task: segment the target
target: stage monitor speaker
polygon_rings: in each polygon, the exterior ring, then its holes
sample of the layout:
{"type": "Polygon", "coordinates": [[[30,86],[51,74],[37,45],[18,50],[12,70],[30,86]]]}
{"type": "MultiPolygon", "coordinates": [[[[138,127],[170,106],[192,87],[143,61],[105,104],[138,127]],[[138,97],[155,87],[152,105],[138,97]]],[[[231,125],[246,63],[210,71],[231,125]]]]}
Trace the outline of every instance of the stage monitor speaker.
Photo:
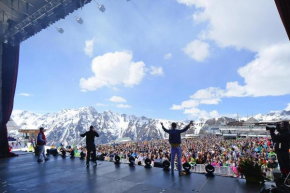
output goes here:
{"type": "Polygon", "coordinates": [[[58,155],[57,149],[47,149],[47,154],[50,154],[54,156],[58,155]]]}
{"type": "Polygon", "coordinates": [[[154,162],[154,167],[163,168],[163,163],[159,162],[154,162]]]}
{"type": "Polygon", "coordinates": [[[105,157],[101,155],[97,155],[96,158],[96,159],[100,161],[104,161],[105,157]]]}

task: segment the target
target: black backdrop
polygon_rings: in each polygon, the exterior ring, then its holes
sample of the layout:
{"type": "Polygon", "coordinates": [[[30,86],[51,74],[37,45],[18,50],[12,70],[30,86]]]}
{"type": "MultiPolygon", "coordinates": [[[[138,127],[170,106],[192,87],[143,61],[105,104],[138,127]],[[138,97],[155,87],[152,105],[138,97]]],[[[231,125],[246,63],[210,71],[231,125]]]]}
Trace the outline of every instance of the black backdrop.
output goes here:
{"type": "Polygon", "coordinates": [[[13,153],[9,153],[9,149],[7,135],[7,127],[6,125],[11,115],[13,107],[14,98],[17,79],[18,72],[19,56],[19,50],[20,46],[13,46],[5,44],[2,44],[2,80],[1,97],[2,115],[0,118],[0,157],[7,157],[15,155],[13,153]]]}

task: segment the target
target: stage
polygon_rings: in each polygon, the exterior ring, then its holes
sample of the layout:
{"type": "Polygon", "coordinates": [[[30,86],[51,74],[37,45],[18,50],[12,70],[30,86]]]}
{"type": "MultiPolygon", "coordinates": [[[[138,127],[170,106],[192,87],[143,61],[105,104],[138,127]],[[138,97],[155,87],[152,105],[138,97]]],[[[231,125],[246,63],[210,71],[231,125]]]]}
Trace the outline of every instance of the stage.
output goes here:
{"type": "Polygon", "coordinates": [[[110,162],[100,162],[95,168],[92,163],[89,168],[85,168],[85,160],[80,160],[79,158],[71,159],[68,157],[64,159],[60,156],[56,157],[50,156],[50,161],[43,163],[36,163],[37,158],[31,153],[19,153],[19,157],[0,159],[0,193],[25,192],[71,192],[84,193],[82,192],[115,193],[123,192],[125,193],[146,192],[160,193],[164,192],[175,193],[181,192],[218,193],[257,193],[263,187],[270,187],[270,182],[263,185],[246,184],[245,180],[228,177],[215,176],[214,178],[208,178],[203,174],[197,174],[193,173],[190,175],[179,177],[176,171],[173,176],[170,172],[165,172],[160,168],[156,168],[146,169],[142,166],[131,167],[127,164],[116,165],[110,162]]]}

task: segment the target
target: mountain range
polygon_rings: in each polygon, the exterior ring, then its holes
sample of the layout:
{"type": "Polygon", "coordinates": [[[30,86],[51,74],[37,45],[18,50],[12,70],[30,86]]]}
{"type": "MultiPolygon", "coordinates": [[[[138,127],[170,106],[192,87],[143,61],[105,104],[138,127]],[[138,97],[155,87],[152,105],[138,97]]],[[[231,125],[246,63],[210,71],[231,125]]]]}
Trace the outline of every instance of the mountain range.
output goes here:
{"type": "MultiPolygon", "coordinates": [[[[119,138],[129,137],[133,140],[138,141],[143,141],[147,140],[168,138],[168,136],[162,129],[160,123],[163,122],[166,128],[170,128],[170,125],[173,121],[162,119],[154,119],[143,116],[139,117],[133,115],[119,114],[109,111],[99,112],[93,107],[81,107],[83,108],[71,109],[64,109],[57,113],[37,114],[29,111],[15,110],[12,114],[12,118],[21,129],[36,129],[42,126],[46,129],[46,134],[49,144],[59,143],[60,142],[66,144],[79,144],[84,142],[84,138],[80,138],[80,134],[88,130],[89,126],[93,125],[101,136],[95,141],[98,143],[107,143],[115,140],[119,138]]],[[[185,134],[197,134],[202,130],[214,127],[218,127],[232,121],[236,120],[228,117],[219,117],[221,118],[203,119],[199,119],[195,121],[195,125],[188,130],[185,134]]],[[[276,112],[271,112],[265,115],[259,114],[253,117],[259,121],[266,120],[275,120],[290,119],[290,111],[274,111],[276,112]]],[[[183,128],[190,121],[182,121],[178,123],[178,129],[183,128]]],[[[8,134],[12,136],[21,136],[21,134],[13,133],[8,134]]],[[[243,117],[242,120],[246,120],[246,117],[243,117]]]]}
{"type": "MultiPolygon", "coordinates": [[[[36,129],[42,126],[46,129],[46,136],[49,144],[60,142],[66,144],[79,144],[84,142],[84,138],[80,138],[80,134],[88,130],[89,126],[93,124],[100,136],[96,141],[98,143],[107,143],[115,140],[119,138],[129,137],[133,140],[140,141],[155,139],[162,139],[168,137],[161,127],[161,122],[163,122],[165,127],[169,128],[172,121],[160,119],[156,119],[148,118],[143,116],[139,117],[132,115],[120,114],[114,113],[111,111],[98,112],[94,107],[82,107],[84,108],[72,109],[64,109],[57,113],[37,114],[32,112],[17,110],[12,112],[12,118],[21,129],[36,129]]],[[[187,134],[191,134],[198,133],[202,126],[202,125],[190,128],[187,134]]],[[[183,128],[187,124],[185,120],[184,122],[179,122],[178,128],[183,128]]]]}

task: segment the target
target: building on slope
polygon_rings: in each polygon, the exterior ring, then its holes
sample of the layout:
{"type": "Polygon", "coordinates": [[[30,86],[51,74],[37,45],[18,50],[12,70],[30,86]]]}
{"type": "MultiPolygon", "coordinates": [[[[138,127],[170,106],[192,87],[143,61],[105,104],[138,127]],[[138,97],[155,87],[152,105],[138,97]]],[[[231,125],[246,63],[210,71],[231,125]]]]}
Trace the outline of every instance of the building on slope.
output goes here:
{"type": "Polygon", "coordinates": [[[259,121],[252,117],[245,121],[239,121],[231,122],[225,125],[226,126],[221,126],[219,129],[221,135],[226,139],[248,138],[259,138],[270,137],[269,133],[266,129],[266,125],[261,125],[260,126],[259,121]]]}

